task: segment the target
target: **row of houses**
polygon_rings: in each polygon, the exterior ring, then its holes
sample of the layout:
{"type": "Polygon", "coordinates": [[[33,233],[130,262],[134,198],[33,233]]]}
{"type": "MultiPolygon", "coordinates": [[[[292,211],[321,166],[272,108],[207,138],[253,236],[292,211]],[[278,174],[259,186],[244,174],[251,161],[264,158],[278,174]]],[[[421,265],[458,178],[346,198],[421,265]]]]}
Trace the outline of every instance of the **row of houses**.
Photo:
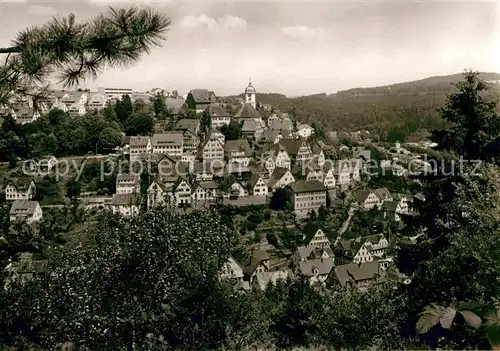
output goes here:
{"type": "Polygon", "coordinates": [[[305,235],[304,246],[299,246],[291,256],[284,259],[280,258],[273,258],[264,250],[252,249],[247,254],[232,256],[221,266],[220,278],[232,281],[239,288],[244,291],[249,291],[255,289],[265,290],[269,282],[274,282],[296,276],[305,277],[311,283],[318,283],[333,287],[364,289],[368,286],[386,281],[389,267],[392,259],[386,256],[389,245],[387,238],[382,234],[341,241],[334,248],[321,228],[315,228],[305,235]]]}

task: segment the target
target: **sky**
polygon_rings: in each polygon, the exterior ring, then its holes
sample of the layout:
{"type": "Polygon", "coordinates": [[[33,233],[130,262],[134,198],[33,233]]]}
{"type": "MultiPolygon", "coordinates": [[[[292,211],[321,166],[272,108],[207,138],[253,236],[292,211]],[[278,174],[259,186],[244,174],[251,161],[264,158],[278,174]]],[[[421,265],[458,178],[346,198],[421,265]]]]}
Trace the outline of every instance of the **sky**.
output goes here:
{"type": "Polygon", "coordinates": [[[18,31],[32,25],[43,24],[54,16],[64,16],[73,13],[82,21],[98,13],[107,11],[107,6],[123,7],[134,5],[149,6],[164,13],[173,21],[163,47],[155,49],[132,67],[108,70],[95,81],[89,80],[81,85],[93,89],[99,86],[132,88],[139,91],[146,91],[156,87],[185,93],[192,89],[211,89],[219,96],[243,93],[250,79],[257,91],[263,93],[278,93],[294,96],[336,91],[357,87],[376,86],[425,78],[431,76],[459,73],[468,68],[480,71],[500,72],[500,1],[371,1],[264,1],[120,0],[41,1],[35,0],[0,0],[0,47],[7,47],[18,31]]]}

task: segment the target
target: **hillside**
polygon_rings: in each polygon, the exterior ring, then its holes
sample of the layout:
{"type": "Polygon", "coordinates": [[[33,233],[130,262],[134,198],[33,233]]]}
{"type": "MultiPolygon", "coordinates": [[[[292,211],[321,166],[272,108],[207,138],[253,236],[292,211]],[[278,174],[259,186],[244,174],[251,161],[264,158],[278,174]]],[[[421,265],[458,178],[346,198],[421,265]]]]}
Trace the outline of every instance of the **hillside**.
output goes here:
{"type": "MultiPolygon", "coordinates": [[[[432,77],[415,81],[395,84],[382,87],[356,88],[339,92],[331,95],[319,94],[294,98],[289,98],[280,94],[257,94],[257,101],[264,104],[270,104],[284,111],[294,112],[299,121],[309,123],[315,122],[324,124],[326,130],[349,130],[366,129],[376,134],[385,140],[393,141],[397,140],[404,141],[412,138],[415,134],[420,135],[422,131],[443,127],[444,124],[437,110],[444,104],[447,94],[453,92],[454,88],[452,84],[462,80],[463,74],[453,75],[432,77]]],[[[481,73],[481,78],[485,80],[495,80],[500,79],[500,73],[481,73]]],[[[500,89],[496,88],[491,91],[492,97],[499,97],[500,89]]]]}

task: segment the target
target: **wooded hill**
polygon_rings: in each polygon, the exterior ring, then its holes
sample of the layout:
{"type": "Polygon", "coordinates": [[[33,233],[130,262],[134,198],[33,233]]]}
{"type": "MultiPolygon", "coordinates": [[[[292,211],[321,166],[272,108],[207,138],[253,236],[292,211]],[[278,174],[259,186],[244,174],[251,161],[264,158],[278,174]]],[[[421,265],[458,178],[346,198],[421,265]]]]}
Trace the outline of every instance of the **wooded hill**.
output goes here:
{"type": "MultiPolygon", "coordinates": [[[[464,79],[462,73],[452,75],[432,77],[420,80],[378,87],[356,88],[338,92],[330,95],[318,94],[293,98],[289,98],[281,94],[257,94],[257,102],[264,104],[269,104],[282,110],[290,112],[295,111],[295,115],[299,121],[307,123],[322,123],[326,130],[356,130],[365,129],[373,132],[383,140],[394,141],[404,141],[413,139],[424,131],[441,128],[444,124],[437,110],[444,105],[448,93],[453,92],[455,88],[452,84],[464,79]]],[[[500,80],[500,73],[481,73],[480,78],[486,81],[500,80]]],[[[490,92],[500,98],[500,89],[497,85],[490,92]]]]}

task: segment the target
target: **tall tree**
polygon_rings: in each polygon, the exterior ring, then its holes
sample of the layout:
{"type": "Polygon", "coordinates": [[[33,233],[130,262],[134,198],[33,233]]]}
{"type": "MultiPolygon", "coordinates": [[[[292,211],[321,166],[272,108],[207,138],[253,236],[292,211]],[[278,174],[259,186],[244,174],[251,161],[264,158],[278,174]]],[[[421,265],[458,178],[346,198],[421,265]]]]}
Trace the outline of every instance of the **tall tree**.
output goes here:
{"type": "Polygon", "coordinates": [[[133,104],[129,95],[123,95],[121,100],[118,100],[115,104],[115,110],[117,118],[120,122],[125,123],[132,115],[134,111],[134,109],[133,104]]]}
{"type": "Polygon", "coordinates": [[[148,53],[152,48],[160,45],[165,38],[166,31],[170,25],[170,21],[165,15],[149,9],[138,9],[134,7],[127,9],[118,9],[110,8],[106,14],[101,14],[85,22],[78,23],[74,14],[61,18],[55,18],[43,26],[32,26],[20,32],[10,47],[0,48],[0,54],[6,55],[4,63],[0,68],[0,105],[31,98],[36,107],[46,96],[48,88],[44,84],[52,74],[57,73],[59,82],[65,86],[74,86],[87,77],[96,78],[105,67],[120,67],[137,62],[143,53],[148,53]]]}
{"type": "Polygon", "coordinates": [[[479,72],[467,71],[464,74],[464,80],[455,85],[458,91],[449,95],[447,102],[445,107],[441,109],[441,115],[449,124],[445,130],[435,131],[433,134],[434,141],[438,143],[441,148],[452,150],[469,160],[482,159],[497,159],[500,155],[500,116],[498,113],[496,100],[491,101],[487,100],[485,94],[488,88],[487,84],[479,78],[479,72]]]}

